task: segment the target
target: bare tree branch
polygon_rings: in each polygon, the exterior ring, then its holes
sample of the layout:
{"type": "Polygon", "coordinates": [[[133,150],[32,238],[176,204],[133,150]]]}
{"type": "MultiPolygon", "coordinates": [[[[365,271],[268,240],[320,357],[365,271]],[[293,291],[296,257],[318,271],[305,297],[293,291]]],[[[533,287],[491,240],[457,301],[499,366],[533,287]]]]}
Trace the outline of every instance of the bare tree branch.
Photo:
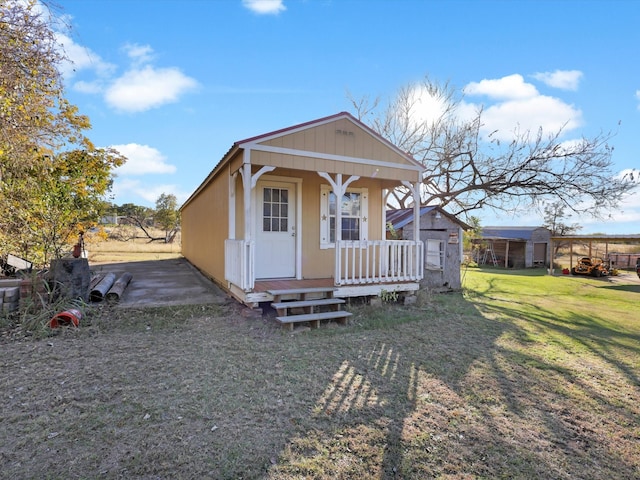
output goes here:
{"type": "MultiPolygon", "coordinates": [[[[621,177],[613,171],[612,148],[609,144],[614,135],[605,133],[571,142],[561,141],[566,126],[547,136],[544,132],[516,131],[511,142],[501,142],[496,132],[482,137],[482,110],[478,110],[470,119],[460,119],[456,115],[462,100],[448,84],[441,85],[426,78],[422,84],[413,84],[403,88],[381,113],[377,112],[379,100],[371,103],[367,96],[359,101],[350,99],[358,118],[368,122],[376,132],[411,155],[425,166],[421,204],[446,206],[455,214],[468,214],[482,208],[512,211],[521,208],[539,207],[550,200],[557,201],[573,212],[601,216],[604,212],[615,209],[636,184],[634,173],[621,177]]],[[[407,207],[413,200],[407,188],[399,187],[389,198],[389,205],[407,207]]]]}

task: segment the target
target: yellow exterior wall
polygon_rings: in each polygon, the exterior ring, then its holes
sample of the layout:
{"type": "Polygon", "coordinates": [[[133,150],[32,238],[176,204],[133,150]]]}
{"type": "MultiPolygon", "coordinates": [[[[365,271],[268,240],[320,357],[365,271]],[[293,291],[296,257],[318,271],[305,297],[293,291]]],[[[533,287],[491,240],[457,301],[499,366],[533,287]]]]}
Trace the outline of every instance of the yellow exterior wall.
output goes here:
{"type": "MultiPolygon", "coordinates": [[[[205,273],[219,282],[224,284],[224,242],[229,236],[228,210],[229,206],[229,169],[225,169],[182,209],[182,254],[192,263],[205,273]]],[[[266,176],[272,176],[301,178],[302,224],[301,234],[302,258],[302,278],[332,278],[334,273],[334,248],[320,249],[320,209],[321,185],[328,185],[327,181],[314,172],[297,171],[285,169],[277,169],[266,176]]],[[[382,239],[382,181],[374,179],[362,179],[351,184],[350,188],[368,188],[368,236],[370,240],[382,239]]],[[[240,239],[244,238],[244,199],[242,179],[239,173],[236,177],[236,191],[235,238],[240,239]]]]}
{"type": "MultiPolygon", "coordinates": [[[[288,176],[302,179],[302,230],[297,234],[302,235],[301,243],[302,247],[302,278],[332,278],[334,273],[334,248],[320,249],[320,209],[321,185],[328,185],[327,181],[314,172],[305,172],[277,169],[269,175],[286,177],[288,176]]],[[[368,235],[370,240],[377,240],[382,239],[382,189],[380,181],[373,179],[355,181],[350,187],[368,189],[368,235]]]]}
{"type": "Polygon", "coordinates": [[[320,215],[321,185],[329,184],[317,172],[327,172],[333,177],[340,172],[346,182],[351,175],[360,176],[359,180],[350,184],[348,188],[368,188],[368,240],[383,239],[383,216],[382,189],[396,186],[403,180],[418,182],[421,174],[413,163],[387,144],[346,118],[341,118],[323,125],[316,125],[258,141],[256,148],[247,143],[248,152],[235,145],[228,155],[214,170],[182,208],[182,250],[184,256],[206,274],[224,285],[224,243],[227,238],[245,239],[243,179],[239,172],[247,152],[254,174],[264,165],[277,167],[262,178],[275,177],[301,178],[302,225],[298,232],[301,237],[301,277],[306,278],[331,278],[334,274],[334,248],[320,249],[320,215]],[[235,172],[235,232],[229,232],[230,178],[235,172]],[[289,153],[259,150],[260,146],[300,151],[309,152],[309,156],[289,153]],[[343,160],[317,157],[335,156],[348,157],[343,160]]]}
{"type": "Polygon", "coordinates": [[[265,145],[315,152],[320,152],[332,155],[338,155],[375,160],[400,164],[408,164],[407,160],[396,151],[377,138],[346,119],[339,119],[329,123],[278,137],[261,143],[265,145]]]}
{"type": "Polygon", "coordinates": [[[181,211],[182,233],[182,253],[188,260],[206,274],[220,283],[224,282],[224,242],[228,237],[229,181],[226,168],[223,173],[217,176],[197,194],[181,211]]]}
{"type": "Polygon", "coordinates": [[[366,177],[375,177],[398,181],[405,180],[414,182],[419,180],[419,175],[414,166],[395,150],[374,136],[345,119],[341,119],[334,122],[271,139],[258,143],[265,146],[310,152],[311,156],[280,153],[256,150],[251,150],[251,163],[255,165],[270,165],[285,168],[338,173],[366,177]],[[314,157],[315,152],[332,155],[383,162],[394,165],[389,166],[368,163],[343,161],[314,157]],[[404,166],[409,166],[414,169],[405,169],[404,166]]]}

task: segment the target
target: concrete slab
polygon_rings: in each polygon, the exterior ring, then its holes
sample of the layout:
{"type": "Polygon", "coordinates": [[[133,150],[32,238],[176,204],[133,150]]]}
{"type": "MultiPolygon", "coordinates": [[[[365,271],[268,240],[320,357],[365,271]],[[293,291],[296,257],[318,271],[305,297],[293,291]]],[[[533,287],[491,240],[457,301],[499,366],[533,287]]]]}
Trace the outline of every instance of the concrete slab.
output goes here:
{"type": "Polygon", "coordinates": [[[125,307],[162,306],[200,304],[221,304],[229,301],[227,295],[216,285],[201,273],[184,258],[173,259],[89,265],[93,275],[112,273],[116,273],[116,279],[124,272],[132,273],[132,279],[118,302],[118,306],[125,307]]]}

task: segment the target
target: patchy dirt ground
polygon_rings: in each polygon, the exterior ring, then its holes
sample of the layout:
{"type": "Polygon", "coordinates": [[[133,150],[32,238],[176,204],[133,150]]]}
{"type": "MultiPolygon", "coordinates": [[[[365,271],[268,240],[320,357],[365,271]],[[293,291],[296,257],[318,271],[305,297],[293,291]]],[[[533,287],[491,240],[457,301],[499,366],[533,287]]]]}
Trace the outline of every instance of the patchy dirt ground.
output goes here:
{"type": "MultiPolygon", "coordinates": [[[[0,478],[233,478],[224,470],[243,471],[239,466],[227,462],[235,455],[242,458],[239,435],[259,434],[262,463],[277,454],[278,436],[271,439],[259,433],[270,421],[262,415],[256,415],[255,408],[246,408],[252,387],[248,376],[259,366],[236,359],[251,355],[252,346],[263,335],[279,337],[280,331],[257,322],[255,331],[235,307],[199,306],[138,310],[112,310],[94,313],[80,329],[61,329],[57,335],[41,340],[20,339],[6,340],[0,344],[2,367],[2,403],[0,407],[0,478]],[[243,365],[249,365],[252,371],[243,371],[243,365]]],[[[272,398],[260,398],[268,409],[277,408],[272,398]]],[[[254,477],[263,466],[252,466],[247,469],[254,477]]],[[[263,383],[258,374],[255,381],[263,383]]]]}
{"type": "Polygon", "coordinates": [[[0,478],[216,479],[387,478],[554,478],[631,479],[640,477],[640,453],[638,331],[623,331],[607,324],[606,334],[587,317],[579,317],[579,331],[540,311],[525,325],[516,308],[502,307],[491,316],[480,316],[476,305],[453,293],[411,308],[389,306],[356,308],[351,326],[324,325],[321,329],[290,336],[268,318],[248,318],[236,304],[131,308],[99,308],[89,314],[80,329],[60,329],[54,336],[38,340],[14,335],[0,338],[1,389],[0,418],[0,478]],[[548,329],[544,345],[532,339],[548,329]],[[560,352],[540,357],[540,348],[560,352]]]}

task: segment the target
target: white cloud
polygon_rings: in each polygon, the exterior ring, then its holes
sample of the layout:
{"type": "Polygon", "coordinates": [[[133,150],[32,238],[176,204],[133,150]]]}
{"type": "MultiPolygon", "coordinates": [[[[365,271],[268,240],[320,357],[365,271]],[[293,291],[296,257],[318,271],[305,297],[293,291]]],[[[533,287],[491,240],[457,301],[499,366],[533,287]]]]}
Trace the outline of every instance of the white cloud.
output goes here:
{"type": "Polygon", "coordinates": [[[639,187],[640,185],[640,170],[636,169],[627,168],[618,173],[618,178],[623,179],[627,178],[631,180],[631,182],[638,184],[639,187]]]}
{"type": "Polygon", "coordinates": [[[65,79],[69,79],[82,70],[89,70],[94,72],[100,77],[105,77],[111,75],[116,69],[115,65],[106,62],[97,54],[86,47],[78,44],[71,37],[59,32],[55,32],[56,40],[62,47],[67,58],[67,60],[61,63],[60,70],[65,79]]]}
{"type": "MultiPolygon", "coordinates": [[[[636,98],[636,99],[640,101],[640,90],[637,90],[635,94],[636,98]]],[[[638,108],[640,111],[640,105],[639,103],[638,108]]]]}
{"type": "Polygon", "coordinates": [[[640,234],[640,208],[639,204],[640,192],[640,186],[632,191],[630,195],[623,199],[615,213],[610,214],[606,219],[600,219],[587,216],[575,217],[571,217],[571,221],[579,223],[584,227],[577,233],[582,234],[595,233],[618,234],[640,234]]]}
{"type": "Polygon", "coordinates": [[[557,133],[561,128],[565,134],[583,125],[582,111],[556,97],[541,95],[533,85],[525,82],[522,75],[516,74],[497,79],[486,79],[479,82],[473,82],[464,87],[464,91],[467,96],[488,96],[490,101],[482,104],[470,103],[463,103],[463,111],[470,111],[483,108],[482,118],[483,122],[482,130],[486,134],[493,132],[493,137],[501,140],[508,141],[514,138],[514,134],[529,132],[535,136],[540,128],[547,134],[557,133]]]}
{"type": "Polygon", "coordinates": [[[79,92],[87,94],[99,94],[103,91],[104,87],[101,81],[96,81],[92,82],[82,81],[78,81],[73,84],[73,89],[79,92]]]}
{"type": "Polygon", "coordinates": [[[86,47],[78,44],[66,34],[59,32],[55,34],[69,61],[61,63],[61,72],[66,79],[70,79],[82,72],[94,72],[94,78],[84,78],[75,82],[72,87],[76,91],[88,94],[104,94],[104,100],[108,105],[121,112],[140,112],[178,101],[180,96],[198,87],[198,82],[183,73],[177,67],[157,68],[149,64],[154,58],[153,49],[150,45],[126,44],[123,49],[130,61],[130,68],[119,77],[115,77],[116,66],[103,60],[100,56],[86,47]]]}
{"type": "Polygon", "coordinates": [[[535,136],[540,128],[546,133],[554,133],[562,129],[566,132],[576,129],[582,124],[582,112],[556,98],[540,95],[536,97],[499,103],[485,108],[483,112],[483,131],[488,132],[498,131],[493,135],[503,140],[509,140],[513,138],[513,134],[528,132],[535,136]]]}
{"type": "Polygon", "coordinates": [[[497,79],[485,79],[478,82],[472,82],[465,86],[463,90],[465,94],[474,96],[481,95],[494,99],[500,100],[519,99],[525,99],[535,97],[539,95],[537,89],[532,84],[526,83],[521,75],[517,74],[507,76],[497,79]]]}
{"type": "Polygon", "coordinates": [[[148,181],[143,182],[137,179],[125,178],[124,179],[116,178],[111,193],[117,198],[128,198],[137,197],[144,200],[144,203],[134,199],[122,203],[146,204],[147,206],[154,207],[156,201],[162,193],[175,195],[179,205],[183,203],[188,198],[189,194],[180,190],[179,186],[174,184],[162,184],[150,185],[148,181]]]}
{"type": "Polygon", "coordinates": [[[135,65],[146,64],[150,62],[154,57],[153,53],[153,49],[148,45],[130,44],[126,44],[123,48],[129,58],[133,61],[135,65]]]}
{"type": "MultiPolygon", "coordinates": [[[[579,223],[583,227],[577,234],[603,233],[608,234],[640,234],[640,178],[638,170],[630,169],[626,169],[619,172],[615,177],[621,179],[625,177],[631,177],[631,180],[637,184],[624,196],[615,210],[608,213],[599,218],[584,214],[572,214],[568,216],[566,223],[579,223]]],[[[577,207],[581,209],[593,209],[593,201],[586,201],[578,203],[577,207]]]]}
{"type": "Polygon", "coordinates": [[[155,148],[145,145],[132,143],[121,145],[114,145],[110,147],[119,152],[127,158],[127,162],[123,165],[114,170],[118,176],[125,175],[168,174],[176,173],[176,166],[166,163],[166,157],[155,148]]]}
{"type": "Polygon", "coordinates": [[[255,13],[260,14],[278,14],[281,12],[287,10],[283,3],[283,0],[242,0],[243,6],[248,9],[255,13]]]}
{"type": "Polygon", "coordinates": [[[579,82],[582,79],[583,73],[577,70],[557,70],[553,72],[540,72],[533,75],[533,77],[549,86],[565,90],[570,90],[574,91],[578,89],[579,82]]]}
{"type": "Polygon", "coordinates": [[[198,85],[195,80],[185,75],[178,68],[155,68],[148,65],[142,68],[129,70],[122,76],[114,81],[107,89],[105,93],[105,101],[112,107],[123,112],[142,112],[169,103],[176,102],[183,93],[195,89],[198,85]]]}

